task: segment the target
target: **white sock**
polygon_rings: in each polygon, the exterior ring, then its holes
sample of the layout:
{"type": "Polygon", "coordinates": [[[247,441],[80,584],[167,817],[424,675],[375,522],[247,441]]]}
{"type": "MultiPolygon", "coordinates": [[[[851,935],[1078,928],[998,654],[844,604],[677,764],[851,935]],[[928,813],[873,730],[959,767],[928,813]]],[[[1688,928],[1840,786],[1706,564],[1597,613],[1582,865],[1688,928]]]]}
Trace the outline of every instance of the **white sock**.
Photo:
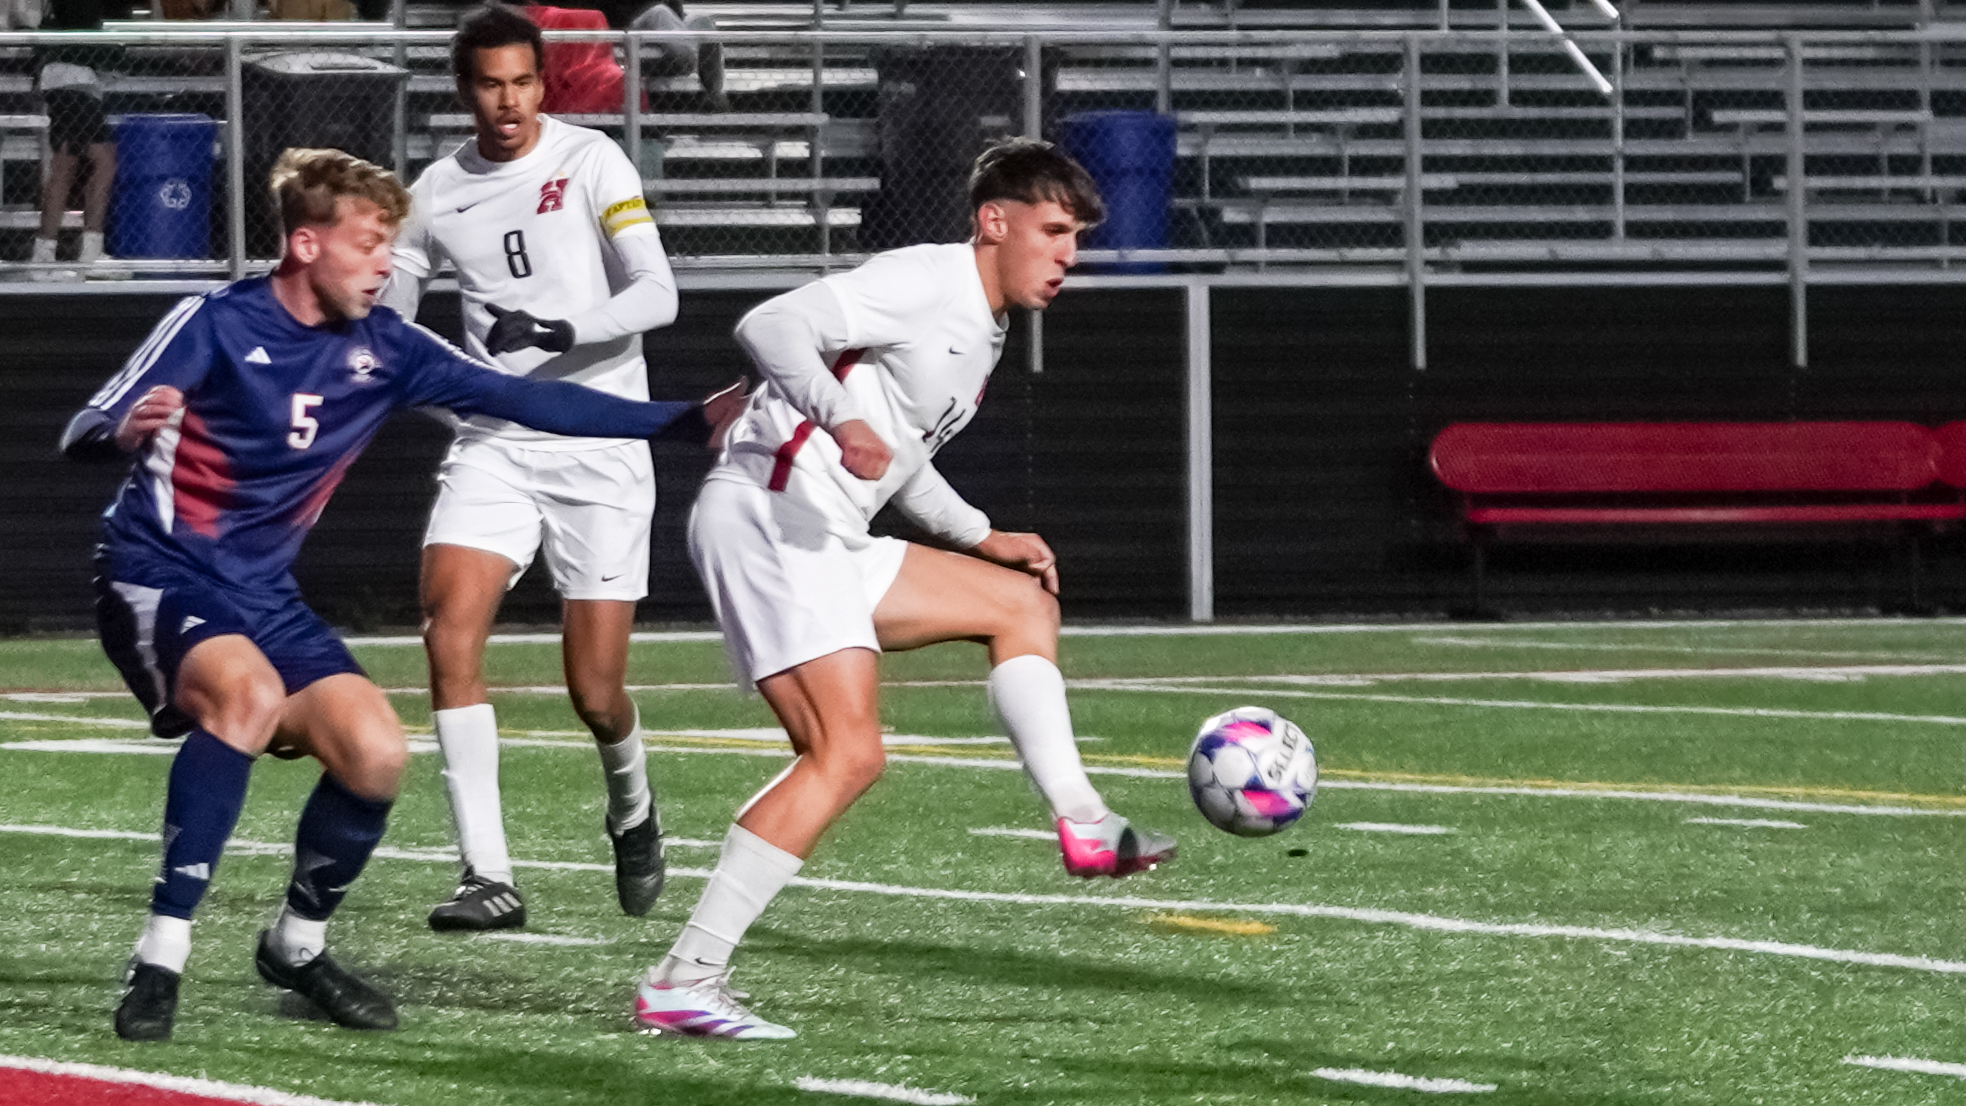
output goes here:
{"type": "Polygon", "coordinates": [[[497,722],[494,709],[489,703],[470,706],[433,711],[433,723],[444,764],[443,770],[463,862],[481,877],[509,884],[514,881],[503,827],[498,772],[497,722]]]}
{"type": "Polygon", "coordinates": [[[1109,812],[1085,773],[1073,733],[1062,674],[1051,660],[1029,653],[1004,661],[989,672],[988,694],[1032,780],[1051,807],[1054,816],[1081,822],[1098,821],[1109,812]]]}
{"type": "Polygon", "coordinates": [[[136,946],[135,955],[140,962],[158,966],[182,975],[190,949],[191,920],[153,913],[148,916],[145,927],[136,946]]]}
{"type": "Polygon", "coordinates": [[[56,252],[57,240],[52,238],[44,238],[37,235],[34,239],[31,260],[36,263],[50,263],[55,261],[57,257],[56,252]]]}
{"type": "Polygon", "coordinates": [[[731,955],[746,931],[779,892],[800,870],[804,861],[734,824],[727,833],[718,863],[685,928],[667,956],[650,973],[651,982],[691,983],[727,972],[731,955]]]}
{"type": "Polygon", "coordinates": [[[629,736],[616,743],[596,742],[604,771],[608,803],[607,824],[615,834],[638,826],[653,814],[653,802],[646,771],[646,758],[638,707],[629,736]]]}
{"type": "Polygon", "coordinates": [[[294,913],[290,907],[283,905],[269,933],[269,942],[275,953],[291,966],[302,966],[319,956],[325,947],[325,932],[327,921],[306,919],[294,913]]]}
{"type": "Polygon", "coordinates": [[[103,232],[85,230],[82,235],[78,257],[78,261],[84,264],[93,262],[103,257],[105,244],[103,232]]]}

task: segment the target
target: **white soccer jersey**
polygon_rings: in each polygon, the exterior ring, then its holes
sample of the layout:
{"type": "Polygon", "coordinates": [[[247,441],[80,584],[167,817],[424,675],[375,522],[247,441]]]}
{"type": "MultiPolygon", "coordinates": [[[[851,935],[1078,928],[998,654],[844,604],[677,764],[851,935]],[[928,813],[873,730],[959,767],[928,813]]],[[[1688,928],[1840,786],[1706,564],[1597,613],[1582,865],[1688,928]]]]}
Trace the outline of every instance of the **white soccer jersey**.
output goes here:
{"type": "Polygon", "coordinates": [[[992,315],[970,244],[911,246],[878,255],[857,269],[821,280],[838,300],[847,328],[843,347],[820,351],[844,390],[847,412],[866,421],[893,452],[892,463],[880,481],[864,481],[847,472],[832,438],[787,398],[787,383],[768,378],[729,433],[725,454],[709,478],[746,480],[806,502],[828,517],[833,532],[851,545],[865,543],[871,518],[890,501],[929,531],[967,548],[989,535],[988,518],[960,498],[930,463],[936,452],[974,417],[1002,348],[1005,327],[992,315]]]}
{"type": "MultiPolygon", "coordinates": [[[[561,355],[533,347],[490,357],[483,342],[494,320],[486,305],[526,312],[541,319],[569,319],[596,308],[631,280],[611,242],[625,237],[657,234],[637,171],[615,144],[602,133],[541,116],[541,138],[531,153],[509,162],[487,162],[472,141],[428,167],[412,187],[413,208],[395,246],[392,281],[427,282],[447,257],[455,266],[463,301],[467,351],[515,375],[568,380],[628,399],[647,400],[648,385],[639,332],[576,347],[561,355]]],[[[618,444],[610,440],[562,437],[534,431],[503,420],[474,417],[459,425],[459,441],[492,438],[534,449],[592,449],[618,444]]],[[[383,301],[396,305],[400,290],[384,291],[383,301]]]]}

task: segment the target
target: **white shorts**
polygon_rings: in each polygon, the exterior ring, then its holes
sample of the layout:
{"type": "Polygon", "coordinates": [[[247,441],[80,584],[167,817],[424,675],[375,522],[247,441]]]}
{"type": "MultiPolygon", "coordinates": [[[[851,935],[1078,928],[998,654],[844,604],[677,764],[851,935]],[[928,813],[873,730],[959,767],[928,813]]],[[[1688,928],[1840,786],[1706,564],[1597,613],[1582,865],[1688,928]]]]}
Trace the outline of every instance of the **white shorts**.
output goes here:
{"type": "Polygon", "coordinates": [[[745,686],[818,657],[855,647],[879,651],[872,613],[899,573],[909,544],[896,538],[876,537],[854,549],[828,530],[826,517],[803,502],[741,480],[707,479],[692,510],[688,528],[689,552],[711,600],[734,669],[745,686]]]}
{"type": "Polygon", "coordinates": [[[567,600],[638,600],[647,595],[655,478],[648,444],[634,441],[600,449],[571,451],[529,450],[493,440],[454,443],[439,472],[439,489],[422,544],[452,544],[503,555],[516,566],[506,586],[516,584],[543,545],[556,590],[567,600]]]}

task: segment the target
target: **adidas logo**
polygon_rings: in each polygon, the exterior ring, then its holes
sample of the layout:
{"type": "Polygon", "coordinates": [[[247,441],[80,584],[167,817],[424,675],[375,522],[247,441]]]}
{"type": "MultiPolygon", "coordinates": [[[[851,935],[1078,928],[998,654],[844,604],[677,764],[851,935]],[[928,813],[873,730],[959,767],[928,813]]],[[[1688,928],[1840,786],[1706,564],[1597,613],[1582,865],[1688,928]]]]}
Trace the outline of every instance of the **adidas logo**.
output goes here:
{"type": "Polygon", "coordinates": [[[246,363],[270,365],[272,361],[263,346],[257,346],[243,359],[246,363]]]}
{"type": "Polygon", "coordinates": [[[502,916],[519,908],[520,904],[516,897],[509,893],[502,892],[486,900],[486,905],[491,914],[495,917],[502,916]]]}
{"type": "Polygon", "coordinates": [[[187,632],[196,626],[204,624],[206,620],[194,615],[187,615],[181,624],[178,633],[181,635],[187,632]]]}
{"type": "Polygon", "coordinates": [[[174,873],[196,880],[210,882],[210,865],[201,861],[200,863],[184,866],[173,869],[174,873]]]}

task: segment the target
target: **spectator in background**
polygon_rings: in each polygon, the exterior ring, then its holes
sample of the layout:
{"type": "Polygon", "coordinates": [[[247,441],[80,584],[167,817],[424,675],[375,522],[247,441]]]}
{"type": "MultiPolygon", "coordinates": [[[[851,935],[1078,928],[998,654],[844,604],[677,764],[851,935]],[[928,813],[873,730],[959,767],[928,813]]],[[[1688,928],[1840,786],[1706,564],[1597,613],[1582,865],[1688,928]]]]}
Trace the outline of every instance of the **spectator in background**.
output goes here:
{"type": "MultiPolygon", "coordinates": [[[[104,268],[104,222],[116,166],[114,138],[104,112],[101,73],[121,62],[122,47],[92,42],[78,34],[76,42],[37,48],[35,59],[36,84],[48,116],[52,160],[41,198],[41,221],[30,260],[44,264],[55,263],[61,222],[86,157],[87,169],[83,193],[84,228],[77,258],[83,269],[79,275],[106,278],[128,275],[104,268]]],[[[129,18],[129,0],[46,0],[38,26],[42,31],[100,31],[105,17],[129,18]]],[[[79,274],[72,270],[36,269],[32,274],[35,280],[71,280],[79,274]]]]}
{"type": "Polygon", "coordinates": [[[41,0],[0,0],[0,31],[33,30],[37,28],[41,19],[41,0]]]}
{"type": "Polygon", "coordinates": [[[321,21],[346,21],[355,18],[354,6],[349,0],[269,0],[269,12],[272,18],[278,20],[321,21]]]}
{"type": "MultiPolygon", "coordinates": [[[[690,39],[658,40],[648,44],[641,54],[641,66],[645,83],[660,78],[698,74],[711,111],[728,111],[729,103],[724,88],[724,70],[721,44],[713,41],[698,42],[690,39]]],[[[628,22],[628,29],[639,31],[715,31],[716,23],[708,15],[686,16],[681,0],[658,0],[628,22]]],[[[615,25],[614,12],[608,11],[611,25],[615,25]]]]}

